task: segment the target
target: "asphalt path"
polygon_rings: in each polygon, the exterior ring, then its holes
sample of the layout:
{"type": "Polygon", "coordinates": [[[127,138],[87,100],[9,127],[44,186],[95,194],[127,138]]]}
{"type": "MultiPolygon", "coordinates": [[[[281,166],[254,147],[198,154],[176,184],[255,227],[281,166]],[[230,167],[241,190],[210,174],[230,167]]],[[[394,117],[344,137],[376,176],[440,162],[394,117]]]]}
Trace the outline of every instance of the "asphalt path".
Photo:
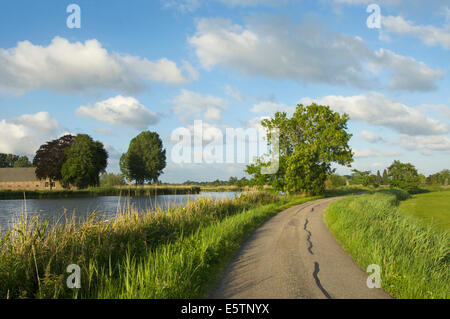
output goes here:
{"type": "Polygon", "coordinates": [[[325,298],[335,299],[386,299],[392,297],[379,288],[368,288],[367,281],[369,274],[360,269],[348,254],[342,249],[328,229],[323,219],[323,212],[330,202],[338,198],[328,198],[302,204],[288,209],[278,214],[259,227],[244,243],[233,258],[216,288],[209,297],[215,299],[317,299],[325,298]]]}

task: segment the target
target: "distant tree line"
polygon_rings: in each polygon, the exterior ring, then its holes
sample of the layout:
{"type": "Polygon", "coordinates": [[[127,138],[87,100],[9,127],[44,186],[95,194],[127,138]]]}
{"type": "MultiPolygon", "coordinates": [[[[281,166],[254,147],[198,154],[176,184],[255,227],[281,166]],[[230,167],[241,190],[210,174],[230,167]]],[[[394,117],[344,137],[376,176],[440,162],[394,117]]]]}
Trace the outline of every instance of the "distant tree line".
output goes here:
{"type": "Polygon", "coordinates": [[[0,153],[0,168],[13,168],[13,167],[17,168],[24,167],[32,167],[33,165],[29,160],[27,156],[20,156],[12,154],[10,154],[0,153]]]}
{"type": "Polygon", "coordinates": [[[230,177],[229,180],[221,180],[217,179],[214,181],[203,181],[201,182],[188,180],[183,183],[183,185],[187,185],[206,186],[212,187],[225,186],[236,186],[240,187],[249,186],[255,186],[253,185],[252,185],[250,180],[245,177],[243,177],[240,179],[236,177],[230,177]]]}
{"type": "Polygon", "coordinates": [[[336,174],[332,174],[328,176],[328,184],[333,187],[345,186],[347,182],[350,185],[357,185],[377,187],[384,185],[404,189],[408,191],[412,191],[416,189],[421,185],[450,185],[450,170],[446,169],[426,177],[422,174],[419,174],[416,168],[410,163],[402,163],[396,159],[386,170],[385,168],[382,175],[379,170],[374,174],[370,171],[360,171],[356,169],[352,169],[352,174],[348,176],[340,176],[336,174]]]}
{"type": "Polygon", "coordinates": [[[426,183],[432,185],[450,185],[450,171],[449,169],[445,169],[437,173],[431,175],[426,178],[426,183]]]}

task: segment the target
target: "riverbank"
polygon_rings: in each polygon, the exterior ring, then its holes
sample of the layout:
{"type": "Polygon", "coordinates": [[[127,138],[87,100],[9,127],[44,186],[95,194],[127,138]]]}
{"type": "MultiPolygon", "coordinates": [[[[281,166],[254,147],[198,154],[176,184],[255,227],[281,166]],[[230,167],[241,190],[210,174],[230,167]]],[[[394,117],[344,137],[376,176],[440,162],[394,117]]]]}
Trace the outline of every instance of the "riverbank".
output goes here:
{"type": "Polygon", "coordinates": [[[449,252],[450,246],[450,233],[437,226],[406,214],[398,207],[400,202],[410,197],[406,192],[398,190],[383,190],[364,195],[348,197],[330,204],[325,213],[324,219],[330,230],[345,250],[364,271],[371,264],[379,265],[381,269],[381,282],[382,288],[396,298],[414,299],[419,298],[439,298],[446,299],[450,298],[449,291],[450,274],[448,270],[450,266],[449,252]]]}
{"type": "Polygon", "coordinates": [[[0,200],[21,199],[47,199],[70,198],[97,197],[103,196],[144,197],[162,195],[168,195],[199,194],[202,188],[195,186],[179,187],[146,186],[148,187],[99,187],[82,190],[59,190],[33,191],[11,190],[0,190],[0,200]]]}
{"type": "Polygon", "coordinates": [[[15,228],[0,240],[0,298],[194,298],[204,296],[242,241],[259,225],[269,217],[290,206],[311,200],[316,198],[284,197],[265,192],[244,193],[239,198],[216,201],[205,198],[182,207],[172,207],[164,211],[150,212],[127,211],[108,223],[96,221],[94,216],[81,224],[67,219],[65,224],[50,229],[47,223],[34,218],[27,222],[24,218],[15,228]],[[81,270],[81,288],[74,292],[66,286],[67,273],[66,268],[71,264],[79,265],[81,270]]]}

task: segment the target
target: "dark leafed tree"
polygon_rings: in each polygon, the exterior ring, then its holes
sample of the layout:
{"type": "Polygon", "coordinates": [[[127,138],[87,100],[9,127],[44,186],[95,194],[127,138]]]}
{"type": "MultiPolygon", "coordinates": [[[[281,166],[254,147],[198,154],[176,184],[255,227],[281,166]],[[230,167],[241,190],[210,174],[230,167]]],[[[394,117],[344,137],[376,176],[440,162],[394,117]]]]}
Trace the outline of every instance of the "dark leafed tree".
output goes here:
{"type": "Polygon", "coordinates": [[[121,156],[120,163],[120,167],[122,172],[129,181],[134,181],[138,184],[141,185],[146,182],[157,182],[166,165],[166,151],[164,150],[162,141],[157,133],[148,131],[144,131],[131,140],[127,153],[125,153],[121,156]]]}
{"type": "Polygon", "coordinates": [[[107,164],[108,154],[101,142],[95,141],[87,134],[78,134],[73,140],[73,142],[71,146],[65,150],[66,160],[62,166],[61,171],[62,181],[64,185],[74,185],[80,188],[86,188],[90,186],[99,186],[99,174],[105,171],[107,164]]]}
{"type": "Polygon", "coordinates": [[[38,150],[33,160],[33,164],[36,168],[36,174],[37,178],[42,179],[50,179],[50,188],[52,188],[52,181],[58,180],[62,180],[61,170],[63,165],[66,160],[66,155],[65,150],[71,146],[73,142],[74,138],[72,135],[65,135],[57,139],[53,140],[41,146],[38,150]]]}

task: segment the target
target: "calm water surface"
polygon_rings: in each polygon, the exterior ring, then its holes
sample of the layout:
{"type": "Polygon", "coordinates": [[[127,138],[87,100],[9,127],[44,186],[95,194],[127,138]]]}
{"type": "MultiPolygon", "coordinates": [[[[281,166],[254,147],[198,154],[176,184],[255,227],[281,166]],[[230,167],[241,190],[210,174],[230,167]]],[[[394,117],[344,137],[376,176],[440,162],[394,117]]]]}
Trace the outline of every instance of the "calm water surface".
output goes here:
{"type": "Polygon", "coordinates": [[[234,198],[240,194],[236,192],[203,192],[195,195],[159,195],[155,197],[133,197],[129,198],[114,196],[110,196],[90,198],[58,199],[40,199],[20,200],[0,200],[0,233],[12,228],[10,226],[26,212],[28,217],[38,215],[42,218],[48,218],[51,224],[65,219],[64,215],[70,216],[74,215],[79,218],[84,218],[93,212],[105,219],[113,218],[119,212],[130,206],[134,207],[140,210],[153,210],[157,208],[165,209],[169,205],[185,205],[189,199],[196,200],[201,197],[207,197],[215,199],[234,198]]]}

